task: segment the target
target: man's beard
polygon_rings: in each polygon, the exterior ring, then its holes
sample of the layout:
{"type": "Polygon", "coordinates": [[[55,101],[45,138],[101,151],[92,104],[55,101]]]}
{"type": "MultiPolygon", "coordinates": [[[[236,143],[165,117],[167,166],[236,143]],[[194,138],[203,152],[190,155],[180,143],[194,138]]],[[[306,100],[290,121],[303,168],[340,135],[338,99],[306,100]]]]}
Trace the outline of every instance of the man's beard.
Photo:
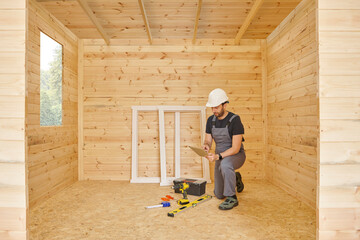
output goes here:
{"type": "Polygon", "coordinates": [[[219,113],[218,112],[217,118],[221,118],[225,113],[225,111],[223,107],[219,113]]]}

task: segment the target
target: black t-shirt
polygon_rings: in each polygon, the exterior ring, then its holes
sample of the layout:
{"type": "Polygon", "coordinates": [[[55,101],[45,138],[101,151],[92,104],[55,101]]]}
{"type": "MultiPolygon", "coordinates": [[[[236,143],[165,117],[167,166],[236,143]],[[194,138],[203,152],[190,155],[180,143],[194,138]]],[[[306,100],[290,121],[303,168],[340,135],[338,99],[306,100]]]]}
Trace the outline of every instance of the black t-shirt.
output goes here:
{"type": "MultiPolygon", "coordinates": [[[[244,127],[239,116],[235,116],[237,117],[234,117],[228,127],[229,133],[231,140],[233,135],[237,135],[244,134],[244,127]]],[[[231,112],[228,112],[228,114],[224,119],[220,120],[217,118],[216,117],[215,123],[215,127],[218,128],[225,128],[230,118],[235,114],[231,112]]],[[[215,115],[211,115],[208,119],[207,121],[206,128],[206,133],[211,134],[212,122],[213,116],[215,115]]],[[[242,141],[245,141],[243,137],[242,141]]]]}

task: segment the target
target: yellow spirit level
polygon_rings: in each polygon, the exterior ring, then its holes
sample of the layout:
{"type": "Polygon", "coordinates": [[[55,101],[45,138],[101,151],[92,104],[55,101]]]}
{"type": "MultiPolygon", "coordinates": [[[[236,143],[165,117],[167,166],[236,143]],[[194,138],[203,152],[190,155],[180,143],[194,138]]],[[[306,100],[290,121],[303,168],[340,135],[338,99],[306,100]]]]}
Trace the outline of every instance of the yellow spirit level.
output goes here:
{"type": "Polygon", "coordinates": [[[168,214],[169,217],[174,217],[176,213],[177,214],[190,208],[190,207],[194,207],[201,203],[211,199],[212,197],[213,196],[206,195],[202,197],[181,207],[170,212],[168,214]]]}

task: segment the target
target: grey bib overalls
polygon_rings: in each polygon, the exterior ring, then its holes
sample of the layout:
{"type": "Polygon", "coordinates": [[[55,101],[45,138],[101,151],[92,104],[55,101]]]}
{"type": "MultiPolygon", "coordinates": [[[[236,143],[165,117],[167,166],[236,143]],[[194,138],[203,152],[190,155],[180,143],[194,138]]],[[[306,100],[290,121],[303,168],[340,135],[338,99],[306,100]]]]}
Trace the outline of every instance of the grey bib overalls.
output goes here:
{"type": "MultiPolygon", "coordinates": [[[[244,149],[242,143],[239,153],[231,156],[226,157],[221,160],[217,160],[215,163],[214,177],[215,181],[214,193],[217,198],[221,199],[228,196],[232,196],[236,194],[235,189],[236,183],[236,179],[235,170],[239,168],[244,164],[246,157],[244,149]]],[[[216,116],[214,114],[212,121],[212,136],[216,144],[215,154],[221,153],[232,147],[232,140],[229,134],[228,127],[231,122],[237,115],[233,115],[229,120],[225,128],[216,128],[215,125],[216,116]]]]}

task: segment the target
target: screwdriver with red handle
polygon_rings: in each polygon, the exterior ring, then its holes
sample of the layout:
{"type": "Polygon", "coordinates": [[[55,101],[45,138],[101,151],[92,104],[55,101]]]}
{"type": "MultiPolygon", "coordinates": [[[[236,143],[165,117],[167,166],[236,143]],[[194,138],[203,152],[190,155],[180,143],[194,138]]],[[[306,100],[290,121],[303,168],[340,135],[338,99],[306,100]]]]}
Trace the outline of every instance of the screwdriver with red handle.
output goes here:
{"type": "Polygon", "coordinates": [[[166,195],[166,197],[160,198],[164,201],[167,201],[174,200],[174,197],[170,196],[171,195],[166,195]]]}

